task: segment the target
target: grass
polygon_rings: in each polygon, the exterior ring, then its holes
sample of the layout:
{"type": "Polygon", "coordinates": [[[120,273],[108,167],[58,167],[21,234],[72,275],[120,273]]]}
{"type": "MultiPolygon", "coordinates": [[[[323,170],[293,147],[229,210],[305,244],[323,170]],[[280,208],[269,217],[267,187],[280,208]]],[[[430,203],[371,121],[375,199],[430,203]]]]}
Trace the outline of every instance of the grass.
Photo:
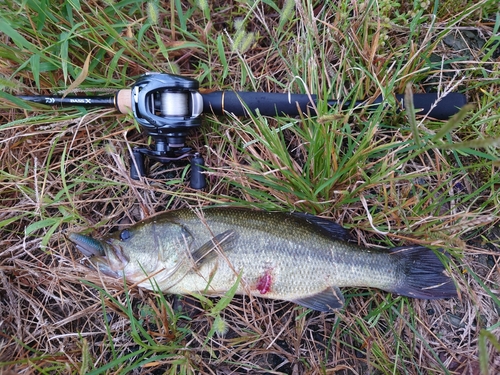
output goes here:
{"type": "Polygon", "coordinates": [[[0,9],[0,372],[91,374],[140,373],[248,373],[430,374],[493,373],[500,371],[498,275],[499,250],[499,77],[500,19],[494,0],[414,2],[374,1],[349,2],[265,1],[233,2],[181,1],[110,1],[88,4],[77,0],[49,2],[5,0],[0,9]],[[417,243],[443,248],[451,254],[448,264],[460,290],[460,299],[447,301],[417,301],[373,290],[345,289],[347,307],[335,314],[320,314],[286,303],[233,297],[212,300],[201,297],[177,298],[122,285],[121,281],[102,280],[86,267],[80,256],[64,238],[65,231],[92,227],[97,235],[159,211],[190,205],[233,204],[271,210],[293,210],[317,214],[340,222],[370,247],[417,243]],[[81,91],[103,94],[132,84],[139,75],[149,71],[177,73],[198,79],[202,88],[318,93],[318,117],[284,118],[205,116],[202,128],[188,138],[192,147],[203,152],[209,169],[207,191],[192,191],[182,179],[184,165],[171,166],[171,173],[153,165],[151,178],[133,182],[128,175],[129,146],[149,143],[131,117],[100,109],[31,107],[11,95],[61,93],[69,87],[81,91]],[[394,111],[394,105],[372,111],[327,107],[326,99],[358,100],[403,93],[409,84],[414,94],[426,90],[465,92],[473,106],[446,123],[394,111]]]}

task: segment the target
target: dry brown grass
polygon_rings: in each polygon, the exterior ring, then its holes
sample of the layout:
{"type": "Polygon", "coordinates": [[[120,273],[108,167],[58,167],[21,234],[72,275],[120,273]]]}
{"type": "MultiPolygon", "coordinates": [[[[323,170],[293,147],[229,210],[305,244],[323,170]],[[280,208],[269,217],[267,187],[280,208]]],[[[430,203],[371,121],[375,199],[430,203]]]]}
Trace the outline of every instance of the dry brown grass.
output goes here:
{"type": "MultiPolygon", "coordinates": [[[[406,120],[379,112],[373,121],[366,113],[332,112],[316,120],[302,119],[296,123],[299,132],[289,128],[282,133],[289,160],[254,139],[270,140],[261,119],[214,118],[208,115],[201,133],[190,136],[192,147],[203,150],[211,169],[207,176],[209,187],[204,193],[192,190],[177,180],[183,165],[171,166],[172,173],[156,165],[149,180],[132,181],[128,174],[129,144],[147,143],[128,118],[107,110],[78,111],[58,109],[22,110],[0,97],[0,364],[0,374],[83,373],[118,373],[135,362],[139,354],[108,369],[102,366],[139,351],[146,336],[157,352],[168,355],[138,366],[130,373],[275,374],[480,374],[479,355],[485,356],[490,374],[500,373],[500,351],[488,340],[480,353],[481,329],[486,329],[499,339],[500,292],[498,164],[471,153],[454,159],[447,150],[431,150],[400,164],[402,146],[377,159],[375,153],[319,194],[314,189],[325,180],[310,173],[308,192],[285,188],[312,170],[307,132],[322,126],[343,141],[336,148],[345,150],[352,139],[358,147],[366,126],[374,132],[367,154],[378,144],[407,142],[412,133],[390,126],[406,120]],[[291,304],[237,296],[220,314],[228,332],[210,334],[215,318],[209,305],[194,298],[165,297],[132,287],[125,292],[122,282],[99,276],[63,236],[66,231],[92,227],[96,236],[164,209],[236,202],[259,208],[301,210],[332,218],[347,225],[367,244],[414,241],[444,247],[464,256],[452,258],[452,272],[460,291],[459,299],[442,301],[409,300],[381,292],[352,289],[346,291],[347,308],[333,315],[310,312],[291,304]],[[381,160],[397,169],[366,184],[366,171],[377,169],[381,160]],[[377,228],[392,222],[389,239],[376,235],[366,215],[371,214],[377,228]],[[135,340],[134,333],[139,325],[147,331],[135,340]],[[371,211],[364,209],[361,196],[367,198],[371,211]],[[372,122],[387,118],[387,127],[372,122]],[[465,186],[463,190],[453,190],[458,181],[465,186]],[[445,194],[458,194],[454,201],[445,194]]],[[[321,85],[331,87],[333,95],[377,95],[383,87],[402,89],[424,63],[415,49],[403,49],[410,37],[407,24],[386,30],[375,18],[365,17],[359,1],[341,11],[341,3],[312,6],[307,2],[297,2],[293,25],[277,40],[281,17],[269,7],[252,7],[230,3],[212,4],[212,19],[204,24],[189,20],[189,28],[207,49],[195,49],[200,62],[210,65],[212,79],[208,79],[190,49],[174,50],[169,66],[157,49],[152,62],[141,56],[141,48],[133,38],[116,67],[111,86],[124,82],[123,71],[132,76],[147,70],[178,68],[184,74],[203,76],[205,86],[283,91],[288,87],[321,92],[321,85]],[[226,49],[226,67],[217,55],[216,39],[206,34],[205,29],[224,37],[224,27],[232,35],[232,19],[251,14],[245,27],[259,37],[244,55],[226,49]],[[401,80],[393,83],[388,61],[402,59],[401,49],[417,60],[400,68],[401,80]],[[381,34],[386,31],[393,48],[381,45],[381,34]],[[306,62],[303,51],[315,51],[306,62]],[[246,70],[256,77],[243,79],[246,70]]],[[[484,137],[498,137],[498,54],[482,61],[485,52],[472,45],[470,59],[452,64],[445,78],[436,71],[427,80],[457,82],[453,74],[467,67],[479,73],[469,73],[461,83],[470,86],[469,98],[478,103],[472,125],[450,134],[454,143],[484,137]]],[[[431,50],[443,57],[465,56],[444,43],[439,33],[453,21],[454,35],[473,30],[490,39],[494,24],[468,11],[466,1],[454,11],[447,1],[430,36],[424,23],[420,41],[439,41],[431,50]],[[462,13],[465,20],[454,21],[462,13]]],[[[31,55],[0,31],[2,54],[0,79],[16,84],[15,92],[36,92],[33,73],[27,68],[11,75],[31,55]],[[10,47],[14,57],[5,56],[10,47]]],[[[101,41],[92,40],[92,27],[113,17],[100,17],[90,7],[104,11],[105,3],[95,2],[74,17],[87,22],[80,32],[91,50],[101,41]]],[[[116,11],[129,27],[120,35],[124,38],[146,21],[134,6],[116,11]]],[[[41,88],[44,93],[64,81],[61,68],[42,72],[41,88]]],[[[104,54],[91,78],[104,81],[113,55],[104,54]]],[[[159,29],[165,44],[175,38],[188,39],[183,32],[166,27],[159,29]]],[[[41,49],[51,41],[46,30],[58,30],[49,20],[39,35],[41,49]]],[[[70,44],[74,66],[82,66],[83,47],[70,44]]],[[[36,45],[35,29],[28,21],[19,32],[36,45]]],[[[155,44],[154,32],[147,30],[144,43],[155,44]]],[[[270,127],[285,126],[288,121],[268,119],[270,127]]],[[[164,4],[161,13],[168,24],[170,4],[164,4]]],[[[19,17],[36,17],[35,12],[19,9],[19,17]]],[[[430,132],[438,130],[441,123],[425,124],[430,132]]],[[[0,6],[5,15],[14,3],[0,6]]],[[[197,7],[192,18],[202,19],[197,7]]],[[[498,155],[493,147],[487,155],[498,155]]]]}

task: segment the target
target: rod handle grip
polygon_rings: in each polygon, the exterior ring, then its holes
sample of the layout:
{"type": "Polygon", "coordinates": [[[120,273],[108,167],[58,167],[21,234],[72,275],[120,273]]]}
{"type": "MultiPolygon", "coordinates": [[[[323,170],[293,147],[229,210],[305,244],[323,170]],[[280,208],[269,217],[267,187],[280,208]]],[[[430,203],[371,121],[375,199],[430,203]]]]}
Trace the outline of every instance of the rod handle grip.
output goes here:
{"type": "MultiPolygon", "coordinates": [[[[421,115],[428,114],[429,117],[442,120],[448,119],[457,113],[467,102],[464,94],[458,93],[449,93],[445,96],[441,97],[437,103],[438,95],[437,93],[427,93],[423,94],[413,94],[413,105],[416,110],[416,114],[421,115]],[[431,107],[435,104],[434,108],[431,107]]],[[[404,95],[399,93],[396,97],[397,100],[402,103],[405,109],[404,95]]]]}
{"type": "Polygon", "coordinates": [[[116,108],[120,113],[127,114],[132,112],[132,90],[130,89],[122,89],[118,91],[117,91],[114,98],[115,102],[115,106],[116,108]]]}
{"type": "MultiPolygon", "coordinates": [[[[316,95],[272,93],[260,92],[249,92],[217,91],[206,94],[202,94],[204,112],[211,112],[217,115],[221,115],[225,112],[232,113],[237,116],[248,116],[249,112],[255,114],[257,109],[263,116],[276,116],[287,115],[293,117],[302,113],[315,115],[313,103],[310,101],[316,102],[317,98],[316,95]]],[[[427,93],[423,94],[413,94],[414,107],[419,115],[428,114],[430,117],[442,120],[446,120],[458,112],[466,103],[466,96],[460,93],[449,93],[438,101],[438,94],[434,93],[427,93]]],[[[375,108],[376,106],[385,102],[381,95],[371,103],[370,107],[375,108]]],[[[405,108],[404,95],[396,95],[397,101],[405,108]]],[[[327,102],[331,105],[336,105],[340,102],[332,100],[327,102]]],[[[355,105],[363,105],[366,101],[358,101],[355,105]]],[[[349,107],[349,102],[343,104],[349,107]]]]}
{"type": "Polygon", "coordinates": [[[305,94],[291,94],[259,92],[216,91],[208,94],[202,94],[204,112],[211,112],[217,115],[222,115],[226,112],[231,113],[237,116],[248,116],[249,112],[256,115],[256,108],[260,114],[266,116],[281,116],[285,115],[292,116],[296,116],[302,113],[315,113],[310,100],[316,101],[316,95],[309,96],[305,94]]]}

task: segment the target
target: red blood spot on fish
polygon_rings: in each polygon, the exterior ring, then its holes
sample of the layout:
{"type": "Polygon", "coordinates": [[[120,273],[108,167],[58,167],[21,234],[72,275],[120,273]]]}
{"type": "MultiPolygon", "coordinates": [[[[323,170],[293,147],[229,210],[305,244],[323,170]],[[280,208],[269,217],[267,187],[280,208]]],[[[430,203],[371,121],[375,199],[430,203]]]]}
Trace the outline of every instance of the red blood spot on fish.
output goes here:
{"type": "Polygon", "coordinates": [[[260,277],[257,283],[256,289],[262,294],[265,294],[271,290],[272,277],[271,273],[268,269],[264,275],[260,277]]]}

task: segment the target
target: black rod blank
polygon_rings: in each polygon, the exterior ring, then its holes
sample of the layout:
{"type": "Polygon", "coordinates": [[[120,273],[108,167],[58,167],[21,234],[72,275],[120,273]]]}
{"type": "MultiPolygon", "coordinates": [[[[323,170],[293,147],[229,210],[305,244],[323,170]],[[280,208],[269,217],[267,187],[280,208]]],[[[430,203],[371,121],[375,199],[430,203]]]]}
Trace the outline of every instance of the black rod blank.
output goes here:
{"type": "Polygon", "coordinates": [[[35,103],[48,105],[55,106],[61,105],[62,106],[76,106],[95,107],[93,106],[102,107],[115,107],[115,101],[114,96],[109,97],[107,96],[68,96],[64,97],[58,96],[17,96],[18,98],[35,103]]]}

